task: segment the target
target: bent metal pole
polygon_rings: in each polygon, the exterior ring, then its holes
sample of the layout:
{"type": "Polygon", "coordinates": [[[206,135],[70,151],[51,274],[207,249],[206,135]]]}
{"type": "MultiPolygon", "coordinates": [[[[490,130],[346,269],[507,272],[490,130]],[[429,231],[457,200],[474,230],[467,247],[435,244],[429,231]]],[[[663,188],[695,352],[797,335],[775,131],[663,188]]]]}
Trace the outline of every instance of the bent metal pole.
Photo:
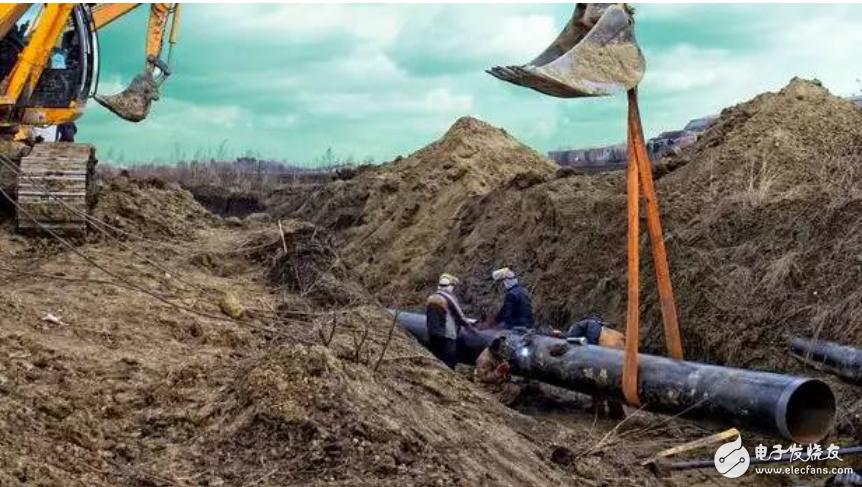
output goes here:
{"type": "MultiPolygon", "coordinates": [[[[831,388],[820,380],[682,361],[641,354],[639,360],[639,390],[644,410],[657,413],[715,420],[779,435],[799,443],[815,443],[825,438],[831,429],[836,411],[836,401],[831,388]]],[[[572,345],[563,340],[541,335],[464,329],[459,338],[459,361],[472,364],[478,355],[497,336],[505,335],[507,344],[504,348],[508,354],[513,373],[543,382],[586,394],[598,394],[621,400],[624,396],[621,388],[624,351],[589,345],[572,345]]],[[[427,344],[425,315],[400,311],[398,319],[402,326],[422,343],[427,344]]]]}

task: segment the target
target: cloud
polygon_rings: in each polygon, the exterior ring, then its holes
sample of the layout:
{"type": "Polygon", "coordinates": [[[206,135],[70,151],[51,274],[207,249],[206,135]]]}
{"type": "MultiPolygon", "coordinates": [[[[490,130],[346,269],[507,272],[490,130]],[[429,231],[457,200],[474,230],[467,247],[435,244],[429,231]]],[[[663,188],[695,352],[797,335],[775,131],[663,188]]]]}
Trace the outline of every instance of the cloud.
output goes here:
{"type": "Polygon", "coordinates": [[[473,105],[473,97],[470,95],[460,95],[451,93],[447,88],[436,88],[428,93],[424,100],[424,106],[427,111],[441,113],[450,113],[456,115],[471,112],[473,105]]]}
{"type": "Polygon", "coordinates": [[[200,15],[197,25],[206,26],[228,26],[238,35],[255,35],[264,40],[268,38],[283,39],[288,38],[301,43],[312,43],[335,35],[352,37],[358,41],[382,44],[390,42],[398,35],[402,22],[402,15],[398,10],[379,5],[357,5],[318,3],[298,4],[255,4],[237,3],[207,5],[206,10],[197,11],[200,15]]]}
{"type": "MultiPolygon", "coordinates": [[[[541,151],[567,146],[587,146],[624,140],[625,97],[561,100],[498,81],[483,72],[492,65],[527,62],[550,44],[572,13],[571,5],[543,4],[304,4],[268,5],[264,4],[186,4],[179,46],[175,53],[175,73],[162,88],[163,99],[154,106],[151,118],[140,124],[126,124],[92,102],[80,124],[80,138],[143,160],[173,157],[179,144],[190,154],[226,143],[234,151],[254,150],[267,156],[311,161],[330,147],[340,153],[383,160],[412,151],[437,138],[461,115],[473,114],[501,127],[541,151]]],[[[647,57],[648,70],[640,91],[645,130],[650,134],[679,127],[692,118],[709,114],[762,92],[780,88],[794,75],[817,77],[839,95],[861,90],[857,46],[862,44],[862,5],[665,5],[645,4],[637,7],[638,37],[647,57]]],[[[142,66],[145,14],[115,23],[100,35],[104,53],[101,93],[118,93],[142,66]]]]}

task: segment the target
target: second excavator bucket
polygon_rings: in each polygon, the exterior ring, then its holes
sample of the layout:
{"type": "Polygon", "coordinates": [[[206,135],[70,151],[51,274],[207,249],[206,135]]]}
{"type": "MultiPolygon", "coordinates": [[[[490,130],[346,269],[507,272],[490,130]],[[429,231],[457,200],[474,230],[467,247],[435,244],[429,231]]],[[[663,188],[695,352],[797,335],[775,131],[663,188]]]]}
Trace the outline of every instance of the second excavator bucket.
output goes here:
{"type": "Polygon", "coordinates": [[[105,96],[96,95],[96,100],[106,108],[123,119],[133,122],[143,121],[148,115],[152,102],[159,99],[158,86],[150,72],[145,72],[136,76],[128,88],[118,94],[105,96]]]}
{"type": "Polygon", "coordinates": [[[502,80],[530,88],[555,97],[571,98],[609,95],[626,91],[637,86],[645,73],[645,59],[634,37],[634,21],[627,6],[619,4],[586,4],[578,3],[572,18],[554,42],[534,60],[522,66],[494,67],[488,73],[502,80]]]}

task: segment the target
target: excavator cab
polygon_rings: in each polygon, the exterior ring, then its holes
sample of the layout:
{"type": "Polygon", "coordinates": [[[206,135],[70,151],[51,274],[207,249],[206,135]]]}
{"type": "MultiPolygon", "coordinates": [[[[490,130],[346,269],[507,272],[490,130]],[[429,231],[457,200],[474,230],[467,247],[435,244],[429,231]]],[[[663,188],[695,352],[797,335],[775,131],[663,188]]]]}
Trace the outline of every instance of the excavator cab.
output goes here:
{"type": "Polygon", "coordinates": [[[645,59],[635,39],[632,12],[625,4],[591,4],[577,3],[572,17],[558,37],[538,57],[524,65],[492,68],[486,72],[499,79],[556,97],[569,98],[603,96],[624,92],[636,86],[642,80],[645,70],[645,59]]]}
{"type": "MultiPolygon", "coordinates": [[[[0,124],[11,128],[21,123],[25,125],[52,125],[59,119],[67,120],[76,118],[87,99],[93,92],[98,71],[97,38],[91,26],[92,20],[89,10],[80,4],[72,8],[66,23],[62,26],[56,43],[50,46],[45,65],[40,68],[37,82],[30,88],[22,88],[22,94],[16,103],[5,105],[0,112],[0,124]]],[[[36,44],[40,42],[37,28],[51,12],[46,12],[45,6],[40,4],[18,4],[24,6],[15,22],[7,24],[0,32],[0,77],[4,80],[4,89],[17,82],[12,78],[20,68],[20,59],[32,56],[36,44]]]]}

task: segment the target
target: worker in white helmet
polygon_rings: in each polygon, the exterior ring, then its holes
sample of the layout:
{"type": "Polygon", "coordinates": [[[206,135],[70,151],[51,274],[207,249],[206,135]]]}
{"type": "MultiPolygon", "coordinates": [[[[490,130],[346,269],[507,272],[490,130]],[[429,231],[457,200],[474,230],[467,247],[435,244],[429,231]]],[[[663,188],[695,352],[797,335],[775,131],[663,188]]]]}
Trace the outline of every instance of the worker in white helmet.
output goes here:
{"type": "Polygon", "coordinates": [[[428,297],[426,304],[426,323],[429,340],[429,348],[434,355],[452,369],[458,362],[457,351],[457,340],[461,327],[469,326],[470,320],[465,317],[458,300],[454,293],[454,289],[460,282],[458,278],[445,272],[439,277],[437,290],[428,297]]]}
{"type": "Polygon", "coordinates": [[[532,299],[529,293],[520,283],[515,273],[508,266],[492,272],[492,278],[494,282],[502,284],[505,289],[504,303],[498,313],[489,321],[488,326],[510,329],[517,328],[533,329],[535,326],[532,305],[532,299]]]}

